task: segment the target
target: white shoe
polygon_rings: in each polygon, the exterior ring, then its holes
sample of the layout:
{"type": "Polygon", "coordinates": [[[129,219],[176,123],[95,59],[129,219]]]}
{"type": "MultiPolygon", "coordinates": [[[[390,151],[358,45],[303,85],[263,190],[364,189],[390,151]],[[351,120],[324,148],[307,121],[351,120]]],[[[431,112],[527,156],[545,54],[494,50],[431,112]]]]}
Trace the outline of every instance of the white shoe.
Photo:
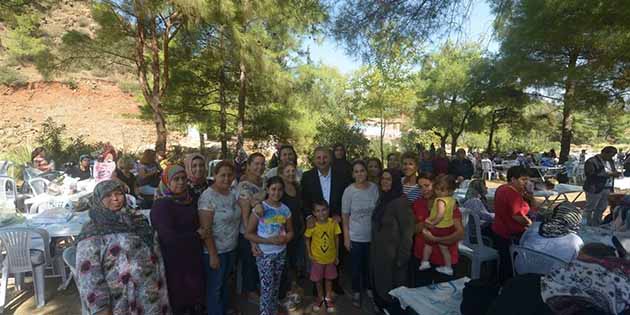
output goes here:
{"type": "Polygon", "coordinates": [[[431,267],[430,263],[428,261],[425,261],[421,262],[421,263],[418,269],[418,270],[422,271],[430,269],[431,267]]]}
{"type": "Polygon", "coordinates": [[[375,298],[374,297],[373,291],[369,289],[367,289],[366,292],[367,296],[371,299],[375,298]]]}
{"type": "Polygon", "coordinates": [[[437,267],[436,270],[438,272],[447,275],[452,276],[454,272],[453,271],[452,267],[444,266],[440,266],[442,267],[437,267]]]}

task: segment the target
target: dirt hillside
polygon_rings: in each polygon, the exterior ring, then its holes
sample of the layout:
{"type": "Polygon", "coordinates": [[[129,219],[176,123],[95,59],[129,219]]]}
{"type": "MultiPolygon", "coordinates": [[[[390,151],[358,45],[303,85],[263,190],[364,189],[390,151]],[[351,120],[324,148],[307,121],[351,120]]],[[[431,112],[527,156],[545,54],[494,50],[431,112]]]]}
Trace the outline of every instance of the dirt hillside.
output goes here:
{"type": "MultiPolygon", "coordinates": [[[[33,82],[23,87],[8,87],[0,86],[0,150],[9,149],[21,144],[32,144],[43,121],[50,117],[58,124],[65,124],[67,128],[66,135],[74,137],[84,135],[87,141],[93,143],[100,141],[112,143],[115,147],[128,152],[143,149],[155,142],[155,126],[149,121],[141,120],[138,100],[131,95],[122,91],[113,83],[100,80],[83,80],[76,83],[76,90],[65,84],[54,82],[33,82]]],[[[170,135],[169,141],[175,141],[178,135],[170,135]]]]}

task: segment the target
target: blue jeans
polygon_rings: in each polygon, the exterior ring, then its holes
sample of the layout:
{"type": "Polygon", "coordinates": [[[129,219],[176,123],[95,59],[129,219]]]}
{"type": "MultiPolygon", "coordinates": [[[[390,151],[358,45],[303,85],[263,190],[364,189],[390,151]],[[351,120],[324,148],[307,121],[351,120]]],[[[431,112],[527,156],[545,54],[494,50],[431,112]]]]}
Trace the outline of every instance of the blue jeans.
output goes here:
{"type": "Polygon", "coordinates": [[[207,280],[207,305],[208,315],[225,315],[229,301],[230,295],[229,293],[228,278],[236,261],[236,251],[232,251],[224,254],[219,254],[220,266],[218,269],[211,269],[209,265],[209,255],[204,253],[203,257],[207,280]]]}
{"type": "Polygon", "coordinates": [[[242,293],[249,293],[254,292],[258,289],[259,285],[259,276],[255,258],[252,254],[250,241],[246,239],[243,234],[239,234],[238,247],[238,256],[241,263],[242,289],[242,293]]]}
{"type": "Polygon", "coordinates": [[[352,289],[353,293],[360,293],[364,289],[369,289],[369,281],[368,277],[369,273],[369,255],[370,242],[356,242],[352,241],[351,244],[350,254],[351,258],[352,285],[352,289]]]}

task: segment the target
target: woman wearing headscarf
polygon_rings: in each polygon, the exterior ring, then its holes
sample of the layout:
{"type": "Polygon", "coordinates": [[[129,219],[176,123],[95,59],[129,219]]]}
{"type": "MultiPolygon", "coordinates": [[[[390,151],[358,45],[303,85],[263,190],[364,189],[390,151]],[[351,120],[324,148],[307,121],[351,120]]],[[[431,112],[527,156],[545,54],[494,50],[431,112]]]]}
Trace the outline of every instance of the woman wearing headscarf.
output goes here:
{"type": "Polygon", "coordinates": [[[205,301],[205,286],[202,255],[202,237],[203,233],[200,229],[197,207],[188,189],[186,171],[181,165],[170,165],[163,173],[150,214],[152,225],[157,232],[166,270],[166,277],[169,290],[170,304],[175,314],[200,314],[205,313],[204,307],[205,301]]]}
{"type": "Polygon", "coordinates": [[[474,179],[469,183],[462,206],[464,208],[469,209],[474,212],[479,216],[482,221],[488,222],[492,222],[494,219],[494,213],[489,212],[489,207],[486,195],[487,195],[487,187],[484,179],[474,179]]]}
{"type": "Polygon", "coordinates": [[[613,217],[612,226],[615,231],[626,231],[630,230],[630,195],[625,195],[621,200],[619,204],[614,208],[613,213],[613,217]]]}
{"type": "Polygon", "coordinates": [[[203,155],[196,153],[186,155],[184,160],[184,164],[187,177],[189,192],[193,198],[193,202],[196,204],[198,200],[201,195],[209,186],[207,178],[207,170],[206,161],[203,155]]]}
{"type": "Polygon", "coordinates": [[[81,297],[85,302],[90,314],[171,314],[163,263],[159,245],[147,220],[141,213],[127,207],[123,184],[117,181],[107,180],[97,184],[94,190],[89,213],[90,221],[83,226],[82,231],[77,239],[76,267],[78,272],[77,284],[81,297]]]}
{"type": "Polygon", "coordinates": [[[352,181],[352,167],[351,163],[347,159],[347,152],[345,146],[342,144],[335,144],[333,147],[333,159],[331,164],[333,171],[337,173],[342,175],[344,179],[344,182],[348,182],[348,183],[352,181]]]}
{"type": "MultiPolygon", "coordinates": [[[[552,256],[568,263],[574,260],[577,256],[584,243],[578,234],[582,217],[581,210],[568,202],[563,202],[555,208],[551,216],[543,222],[534,222],[521,237],[519,242],[520,246],[552,256]]],[[[517,256],[515,259],[515,268],[517,272],[523,268],[523,261],[517,256]]],[[[526,269],[531,270],[531,265],[526,269]]]]}
{"type": "Polygon", "coordinates": [[[406,284],[408,272],[408,264],[411,253],[412,239],[414,231],[414,218],[408,201],[403,192],[401,178],[388,170],[384,170],[380,182],[380,197],[372,217],[372,237],[370,247],[370,270],[374,291],[374,301],[379,308],[384,308],[391,314],[399,314],[403,311],[391,297],[388,292],[392,289],[406,284]]]}

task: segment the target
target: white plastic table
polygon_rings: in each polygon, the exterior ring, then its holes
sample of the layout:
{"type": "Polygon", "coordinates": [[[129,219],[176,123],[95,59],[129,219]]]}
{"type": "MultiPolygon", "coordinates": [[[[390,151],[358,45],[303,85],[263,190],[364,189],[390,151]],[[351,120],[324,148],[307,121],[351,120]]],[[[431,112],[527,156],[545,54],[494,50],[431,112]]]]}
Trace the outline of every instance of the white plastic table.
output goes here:
{"type": "Polygon", "coordinates": [[[463,299],[463,292],[464,284],[471,279],[464,277],[459,279],[447,282],[415,288],[400,287],[393,289],[388,293],[399,301],[402,309],[410,307],[419,315],[460,315],[460,305],[463,299]]]}
{"type": "Polygon", "coordinates": [[[583,193],[583,189],[581,186],[566,184],[556,184],[553,190],[539,190],[534,192],[535,197],[544,197],[543,205],[548,203],[550,206],[556,203],[560,198],[564,198],[564,200],[574,204],[577,200],[583,193]],[[572,200],[567,196],[571,193],[578,193],[572,200]],[[551,199],[555,196],[555,198],[551,199]]]}

